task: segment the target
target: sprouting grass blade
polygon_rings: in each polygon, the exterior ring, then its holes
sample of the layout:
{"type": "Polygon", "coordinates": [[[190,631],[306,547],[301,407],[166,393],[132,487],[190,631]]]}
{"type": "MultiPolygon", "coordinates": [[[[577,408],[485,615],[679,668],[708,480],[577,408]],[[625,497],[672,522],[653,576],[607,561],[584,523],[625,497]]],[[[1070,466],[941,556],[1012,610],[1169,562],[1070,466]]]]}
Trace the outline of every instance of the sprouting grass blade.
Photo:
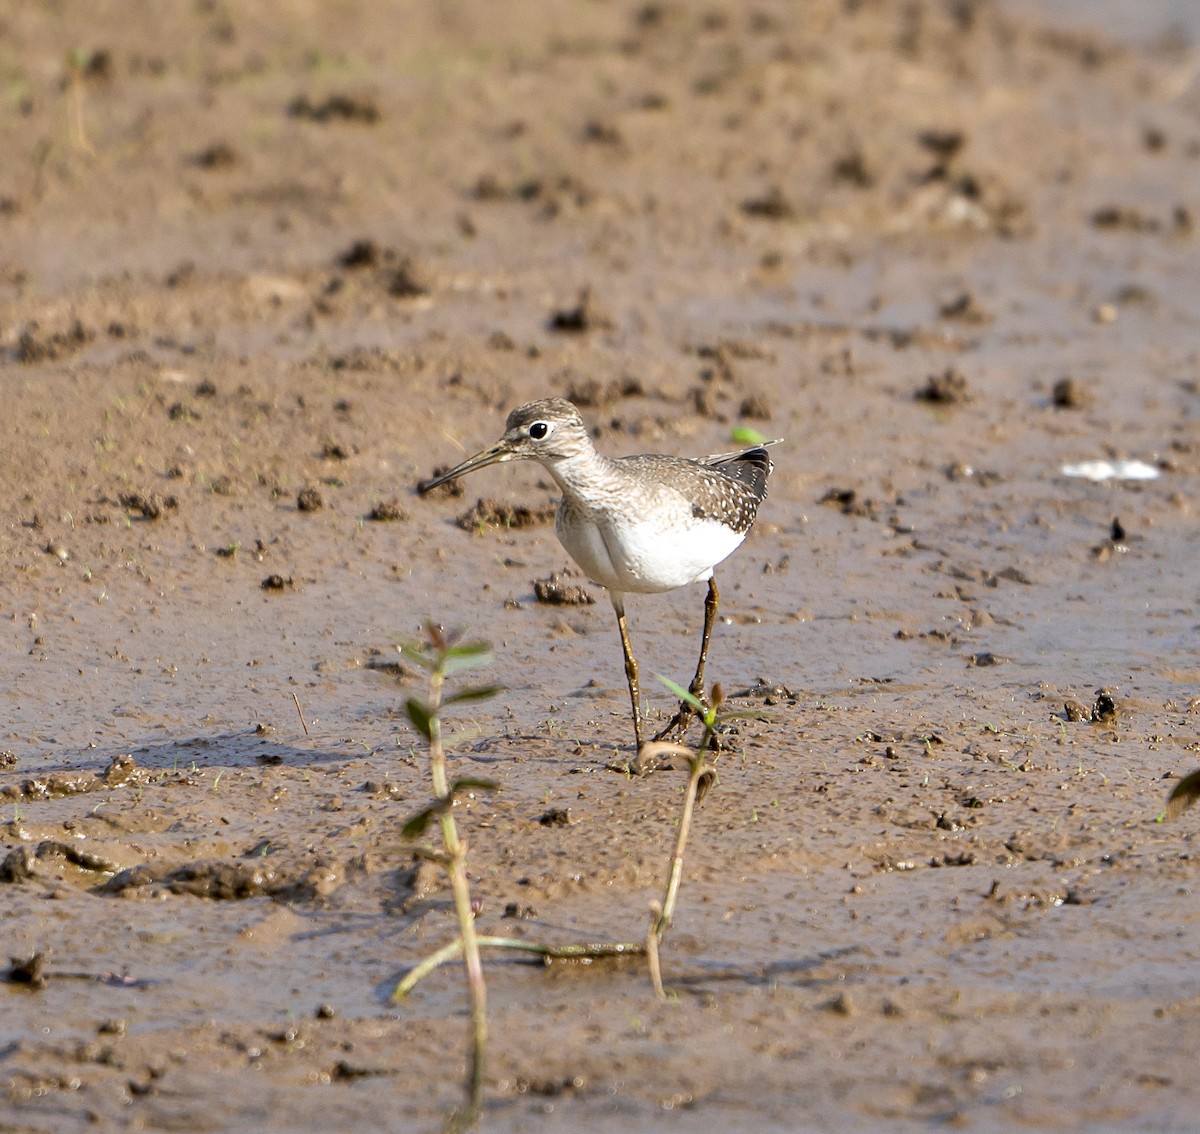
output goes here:
{"type": "Polygon", "coordinates": [[[675,695],[692,706],[702,717],[705,712],[706,708],[699,698],[689,690],[663,675],[655,674],[656,679],[675,695]]]}

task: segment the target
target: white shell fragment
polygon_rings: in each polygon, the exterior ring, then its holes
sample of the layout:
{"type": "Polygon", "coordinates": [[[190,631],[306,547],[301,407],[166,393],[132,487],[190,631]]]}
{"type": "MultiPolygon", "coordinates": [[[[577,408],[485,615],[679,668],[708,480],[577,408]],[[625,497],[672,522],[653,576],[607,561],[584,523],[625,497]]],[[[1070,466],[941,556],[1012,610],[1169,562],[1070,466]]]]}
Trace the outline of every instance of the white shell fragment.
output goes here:
{"type": "Polygon", "coordinates": [[[1161,475],[1158,468],[1141,460],[1127,459],[1125,460],[1093,460],[1064,464],[1061,471],[1064,476],[1085,478],[1095,482],[1110,480],[1155,480],[1161,475]]]}

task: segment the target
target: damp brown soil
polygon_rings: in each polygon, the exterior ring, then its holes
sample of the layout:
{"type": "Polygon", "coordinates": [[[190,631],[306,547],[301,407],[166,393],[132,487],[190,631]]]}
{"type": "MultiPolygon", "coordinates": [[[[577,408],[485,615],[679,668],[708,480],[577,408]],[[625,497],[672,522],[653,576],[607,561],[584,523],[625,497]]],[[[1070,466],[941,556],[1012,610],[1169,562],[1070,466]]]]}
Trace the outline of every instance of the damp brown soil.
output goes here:
{"type": "MultiPolygon", "coordinates": [[[[0,987],[0,1126],[14,1131],[436,1129],[459,1098],[468,1035],[463,980],[450,965],[394,1004],[396,980],[456,932],[447,885],[399,831],[430,799],[424,751],[402,708],[422,685],[394,644],[432,618],[492,642],[497,699],[462,705],[451,721],[454,769],[500,786],[459,803],[481,932],[556,942],[641,939],[674,842],[683,770],[627,777],[632,729],[613,612],[553,538],[550,479],[535,466],[498,466],[470,476],[460,497],[416,486],[495,440],[512,406],[548,394],[574,397],[606,452],[720,453],[739,424],[779,438],[770,494],[746,543],[719,571],[722,605],[708,669],[742,711],[697,818],[657,1002],[639,960],[543,967],[497,952],[486,957],[492,1032],[483,1127],[490,1130],[1192,1130],[1199,1105],[1200,929],[1194,813],[1156,823],[1171,783],[1200,763],[1198,182],[1200,105],[1194,48],[1170,37],[1136,49],[982,3],[496,5],[306,7],[282,1],[240,6],[19,6],[4,18],[5,159],[0,165],[0,361],[4,382],[0,604],[0,883],[7,981],[0,987]],[[1140,459],[1155,479],[1087,481],[1064,465],[1140,459]]],[[[650,674],[689,680],[704,601],[701,587],[628,602],[650,715],[674,708],[650,674]]]]}

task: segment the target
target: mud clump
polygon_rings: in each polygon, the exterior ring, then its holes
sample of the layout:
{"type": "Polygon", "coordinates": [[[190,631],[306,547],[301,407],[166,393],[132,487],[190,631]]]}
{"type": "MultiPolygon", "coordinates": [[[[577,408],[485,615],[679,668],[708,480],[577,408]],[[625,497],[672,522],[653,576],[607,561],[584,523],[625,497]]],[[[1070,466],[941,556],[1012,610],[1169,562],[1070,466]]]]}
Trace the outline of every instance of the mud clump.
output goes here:
{"type": "Polygon", "coordinates": [[[36,990],[45,989],[47,982],[47,977],[45,971],[45,958],[43,953],[38,952],[25,959],[14,957],[10,957],[10,968],[4,973],[4,979],[11,983],[26,985],[36,990]]]}
{"type": "Polygon", "coordinates": [[[1103,688],[1098,690],[1090,716],[1091,722],[1108,724],[1116,722],[1118,715],[1118,708],[1117,704],[1109,691],[1103,688]]]}
{"type": "Polygon", "coordinates": [[[1080,409],[1085,408],[1091,404],[1093,399],[1091,393],[1078,381],[1070,377],[1062,377],[1055,382],[1051,394],[1052,405],[1057,409],[1080,409]]]}
{"type": "Polygon", "coordinates": [[[218,860],[203,860],[175,867],[165,863],[147,863],[120,871],[100,888],[102,893],[115,894],[154,888],[215,901],[237,901],[262,896],[301,901],[329,892],[337,885],[336,873],[318,866],[304,873],[278,868],[268,868],[259,863],[230,862],[218,860]]]}
{"type": "Polygon", "coordinates": [[[135,777],[137,770],[133,757],[127,754],[115,757],[100,776],[91,771],[51,773],[43,778],[29,778],[19,785],[8,785],[0,790],[0,799],[13,801],[22,800],[46,800],[123,786],[135,777]]]}
{"type": "Polygon", "coordinates": [[[879,519],[879,508],[871,498],[860,497],[856,489],[848,488],[832,488],[818,498],[818,503],[836,507],[845,515],[862,517],[873,520],[879,519]]]}
{"type": "Polygon", "coordinates": [[[381,113],[375,101],[368,97],[334,93],[319,101],[314,101],[306,95],[299,95],[288,104],[287,111],[289,116],[323,124],[338,123],[354,123],[372,126],[381,120],[381,113]]]}
{"type": "Polygon", "coordinates": [[[421,498],[436,499],[442,499],[461,498],[465,493],[465,488],[460,480],[452,480],[431,488],[431,483],[439,477],[448,472],[451,466],[443,465],[434,467],[431,476],[418,482],[415,489],[421,498]]]}
{"type": "Polygon", "coordinates": [[[785,221],[795,219],[797,212],[796,208],[777,186],[770,188],[761,195],[743,200],[740,207],[743,214],[749,217],[771,221],[785,221]]]}
{"type": "Polygon", "coordinates": [[[594,378],[580,377],[571,380],[563,396],[579,407],[595,408],[623,398],[641,397],[645,395],[643,383],[637,377],[626,375],[606,383],[594,378]]]}
{"type": "Polygon", "coordinates": [[[489,527],[499,527],[511,529],[519,529],[543,525],[553,520],[557,510],[556,505],[552,504],[536,507],[517,505],[488,498],[480,498],[474,506],[456,519],[457,526],[467,531],[480,531],[489,527]]]}
{"type": "Polygon", "coordinates": [[[382,262],[383,254],[374,240],[365,238],[357,240],[345,251],[337,257],[337,263],[342,267],[350,270],[376,267],[382,262]]]}
{"type": "Polygon", "coordinates": [[[971,397],[967,380],[957,369],[951,367],[939,374],[930,375],[925,385],[914,394],[916,400],[932,404],[952,406],[966,403],[971,397]]]}
{"type": "Polygon", "coordinates": [[[387,290],[390,295],[397,298],[412,298],[426,296],[433,292],[436,282],[436,278],[433,268],[426,260],[413,256],[403,256],[387,280],[387,290]]]}
{"type": "Polygon", "coordinates": [[[547,324],[549,330],[560,333],[581,334],[597,329],[610,329],[613,325],[612,319],[598,308],[592,296],[591,288],[583,288],[579,294],[578,301],[574,306],[561,308],[552,313],[547,324]]]}
{"type": "Polygon", "coordinates": [[[262,580],[259,587],[264,591],[277,593],[294,588],[294,579],[290,576],[285,577],[277,573],[273,573],[262,580]]]}
{"type": "Polygon", "coordinates": [[[992,316],[970,292],[961,292],[939,304],[938,314],[941,319],[952,320],[974,325],[986,324],[992,321],[992,316]]]}
{"type": "Polygon", "coordinates": [[[772,408],[768,399],[758,394],[752,394],[744,398],[739,407],[739,417],[746,420],[769,421],[772,416],[772,408]]]}
{"type": "Polygon", "coordinates": [[[393,498],[387,501],[382,501],[375,504],[366,515],[367,520],[375,522],[400,522],[405,521],[409,518],[408,514],[401,506],[398,498],[393,498]]]}
{"type": "Polygon", "coordinates": [[[1086,721],[1090,720],[1090,711],[1086,707],[1076,700],[1072,699],[1068,699],[1064,701],[1063,710],[1065,721],[1073,723],[1086,721]]]}
{"type": "Polygon", "coordinates": [[[114,874],[121,868],[118,864],[98,854],[85,850],[76,844],[49,838],[39,843],[35,850],[26,845],[15,848],[0,863],[0,883],[18,883],[33,879],[39,872],[38,863],[49,860],[61,860],[85,870],[110,875],[114,874]]]}
{"type": "Polygon", "coordinates": [[[190,161],[192,165],[198,168],[208,170],[222,170],[229,169],[236,165],[238,161],[237,153],[229,143],[218,141],[193,155],[190,161]]]}
{"type": "Polygon", "coordinates": [[[1092,226],[1101,230],[1124,230],[1139,233],[1157,232],[1160,227],[1160,222],[1140,209],[1131,206],[1107,205],[1096,210],[1090,218],[1092,226]]]}
{"type": "Polygon", "coordinates": [[[583,586],[570,583],[562,573],[555,573],[547,577],[535,580],[533,584],[535,596],[538,602],[549,605],[594,605],[595,599],[583,586]]]}
{"type": "Polygon", "coordinates": [[[79,319],[75,319],[65,331],[48,333],[42,332],[36,320],[31,322],[22,330],[17,343],[16,356],[18,361],[24,364],[33,364],[65,358],[77,352],[94,339],[94,333],[83,325],[79,319]]]}
{"type": "Polygon", "coordinates": [[[307,486],[298,493],[296,502],[297,510],[304,513],[309,513],[319,511],[324,508],[325,504],[321,493],[316,487],[307,486]]]}
{"type": "Polygon", "coordinates": [[[994,653],[990,651],[983,651],[969,655],[967,662],[967,668],[983,668],[1007,664],[1011,659],[994,653]]]}
{"type": "Polygon", "coordinates": [[[162,519],[170,513],[178,509],[179,503],[177,496],[154,493],[139,493],[121,494],[118,498],[120,506],[132,512],[138,513],[144,520],[155,521],[162,519]]]}

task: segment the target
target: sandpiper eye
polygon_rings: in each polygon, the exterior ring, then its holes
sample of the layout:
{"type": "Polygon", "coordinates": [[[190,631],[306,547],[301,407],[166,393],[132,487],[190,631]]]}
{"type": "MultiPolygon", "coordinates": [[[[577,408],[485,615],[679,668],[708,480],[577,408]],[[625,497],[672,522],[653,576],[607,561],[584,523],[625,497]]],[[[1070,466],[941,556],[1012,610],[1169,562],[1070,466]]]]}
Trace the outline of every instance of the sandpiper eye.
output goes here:
{"type": "Polygon", "coordinates": [[[550,433],[550,427],[548,423],[543,421],[538,421],[531,424],[528,429],[528,434],[532,440],[542,440],[550,433]]]}

